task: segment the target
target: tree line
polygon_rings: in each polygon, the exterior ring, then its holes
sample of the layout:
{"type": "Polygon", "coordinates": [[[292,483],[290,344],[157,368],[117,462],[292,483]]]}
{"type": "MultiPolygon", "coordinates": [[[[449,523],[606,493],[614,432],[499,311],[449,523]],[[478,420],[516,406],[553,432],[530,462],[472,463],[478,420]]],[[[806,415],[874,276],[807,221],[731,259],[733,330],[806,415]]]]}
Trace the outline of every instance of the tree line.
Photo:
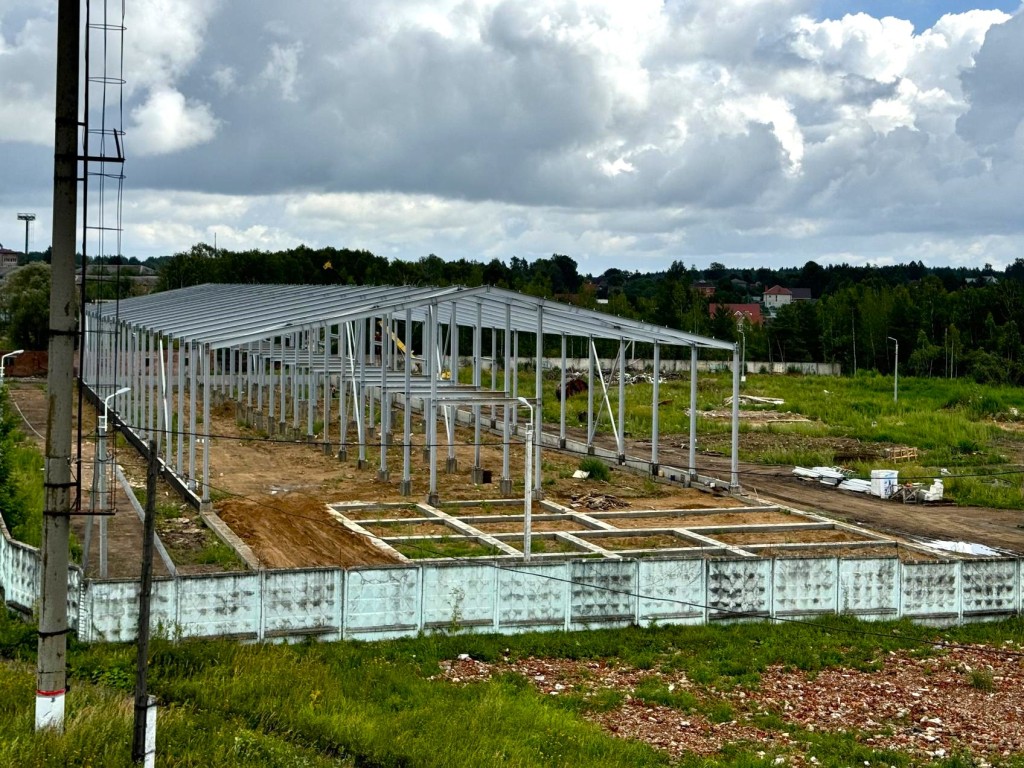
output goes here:
{"type": "MultiPolygon", "coordinates": [[[[404,285],[493,285],[703,335],[744,342],[746,359],[779,363],[822,362],[840,364],[846,374],[868,369],[888,374],[898,362],[901,371],[920,376],[970,377],[981,382],[1024,383],[1024,342],[1019,331],[1024,319],[1024,259],[1018,259],[1006,269],[925,266],[922,262],[887,266],[819,265],[811,260],[801,267],[736,269],[717,262],[700,271],[677,260],[665,271],[648,273],[611,268],[598,275],[580,273],[577,262],[563,253],[529,262],[516,256],[504,261],[446,260],[432,254],[414,261],[384,258],[365,250],[299,247],[281,251],[231,251],[200,243],[183,252],[142,263],[158,271],[156,290],[169,290],[204,283],[381,284],[404,285]],[[739,323],[723,304],[751,302],[773,285],[808,289],[814,300],[785,304],[766,324],[739,323]]],[[[113,288],[124,298],[136,287],[106,281],[105,294],[113,288]]],[[[9,318],[17,310],[5,299],[9,318]]]]}

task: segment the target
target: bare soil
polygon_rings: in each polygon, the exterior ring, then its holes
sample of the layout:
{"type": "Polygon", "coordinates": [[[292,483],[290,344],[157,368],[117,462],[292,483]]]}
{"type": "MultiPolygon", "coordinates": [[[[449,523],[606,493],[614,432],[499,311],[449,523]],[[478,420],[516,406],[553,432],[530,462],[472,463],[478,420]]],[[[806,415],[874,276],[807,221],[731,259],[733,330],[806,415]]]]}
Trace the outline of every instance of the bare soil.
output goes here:
{"type": "MultiPolygon", "coordinates": [[[[1024,554],[1024,510],[1009,510],[984,507],[961,507],[951,504],[907,504],[839,490],[792,476],[792,466],[771,466],[740,462],[740,481],[745,497],[754,502],[776,503],[822,514],[833,519],[856,524],[890,535],[979,543],[1010,554],[1024,554]]],[[[667,438],[659,450],[659,459],[662,466],[688,467],[688,452],[685,440],[667,438]]],[[[717,455],[697,453],[698,473],[728,479],[730,471],[730,458],[717,455]]],[[[649,456],[650,441],[627,441],[627,453],[649,456]]],[[[851,452],[860,452],[859,441],[840,439],[837,443],[851,452]]],[[[613,446],[611,436],[602,436],[605,445],[613,446]]],[[[751,435],[744,434],[740,436],[741,448],[751,435]]],[[[865,454],[875,450],[873,446],[864,446],[865,454]]]]}
{"type": "Polygon", "coordinates": [[[775,765],[815,765],[814,744],[794,731],[843,732],[863,746],[908,756],[912,765],[968,752],[980,766],[1024,751],[1024,674],[1019,647],[963,646],[923,653],[893,652],[882,658],[877,672],[835,667],[812,673],[775,666],[762,671],[758,685],[720,690],[695,683],[682,671],[665,672],[666,666],[638,669],[601,660],[527,659],[488,663],[462,657],[442,663],[437,678],[463,685],[509,673],[520,676],[545,696],[598,697],[610,691],[622,695],[622,703],[613,709],[585,715],[614,736],[644,741],[678,759],[691,755],[713,756],[732,745],[774,754],[775,765]],[[727,704],[735,714],[729,722],[713,722],[700,712],[658,705],[637,695],[640,684],[653,682],[679,693],[689,693],[706,709],[727,704]],[[776,713],[785,725],[769,729],[757,724],[763,713],[776,713]]]}
{"type": "MultiPolygon", "coordinates": [[[[427,496],[428,476],[421,429],[414,429],[412,459],[412,496],[402,497],[398,491],[402,457],[399,444],[387,449],[391,478],[378,480],[379,448],[367,450],[365,466],[360,469],[355,446],[349,445],[349,460],[340,462],[335,453],[305,440],[269,440],[235,421],[233,405],[222,405],[211,413],[211,485],[215,512],[250,546],[265,567],[348,566],[395,562],[392,555],[343,525],[326,505],[342,501],[401,502],[409,507],[345,512],[354,521],[424,516],[413,505],[427,496]]],[[[579,497],[610,495],[630,510],[719,509],[761,502],[789,505],[893,535],[972,541],[1009,552],[1024,553],[1024,511],[963,508],[947,505],[904,505],[844,492],[792,477],[790,467],[770,467],[740,463],[743,498],[658,483],[634,473],[615,470],[610,483],[570,478],[580,458],[545,449],[545,497],[570,508],[579,497]]],[[[470,481],[473,446],[463,443],[456,446],[457,471],[444,473],[445,447],[439,450],[438,492],[442,503],[459,500],[496,500],[499,484],[475,485],[470,481]]],[[[110,522],[111,575],[135,576],[141,549],[141,523],[124,499],[110,522]]],[[[724,513],[705,515],[657,515],[629,520],[603,518],[617,527],[632,528],[791,522],[793,517],[778,512],[724,513]]],[[[188,509],[166,517],[161,534],[168,545],[185,554],[210,533],[188,509]]],[[[46,400],[42,381],[20,381],[11,388],[14,401],[41,436],[45,431],[46,400]]],[[[685,437],[663,439],[660,455],[662,466],[688,466],[685,437]]],[[[497,480],[501,470],[501,454],[497,436],[486,436],[480,464],[497,480]]],[[[697,458],[698,472],[728,479],[731,465],[727,457],[701,454],[697,458]]],[[[521,493],[523,447],[516,442],[510,453],[515,496],[521,493]]],[[[144,477],[142,463],[123,449],[118,457],[130,477],[144,477]]],[[[628,548],[680,546],[680,540],[642,542],[636,537],[624,536],[628,548]]],[[[627,441],[627,453],[641,456],[649,453],[649,441],[627,441]]],[[[521,507],[493,505],[488,511],[495,515],[521,515],[521,507]]],[[[481,514],[481,507],[448,509],[449,515],[481,514]]],[[[83,440],[83,466],[91,467],[91,441],[83,440]]],[[[522,528],[486,523],[489,531],[514,533],[522,528]]],[[[81,538],[86,518],[74,518],[75,531],[81,538]]],[[[539,532],[567,529],[560,524],[534,528],[539,532]]],[[[770,543],[778,540],[755,535],[748,543],[770,543]]],[[[611,435],[598,435],[599,443],[611,444],[611,435]]],[[[84,427],[92,435],[94,414],[84,427]]],[[[458,439],[469,442],[469,433],[458,432],[458,439]]],[[[192,572],[218,567],[195,565],[192,572]]],[[[381,534],[399,535],[393,527],[381,534]]],[[[808,540],[786,535],[785,541],[808,540]]],[[[822,550],[835,556],[837,548],[822,550]]]]}

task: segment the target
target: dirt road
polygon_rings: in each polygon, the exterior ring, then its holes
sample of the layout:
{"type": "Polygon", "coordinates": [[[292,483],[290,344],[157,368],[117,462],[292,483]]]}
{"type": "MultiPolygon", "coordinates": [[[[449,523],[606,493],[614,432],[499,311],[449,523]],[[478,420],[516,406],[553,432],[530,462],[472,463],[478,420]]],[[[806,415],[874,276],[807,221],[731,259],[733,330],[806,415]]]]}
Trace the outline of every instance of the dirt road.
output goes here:
{"type": "MultiPolygon", "coordinates": [[[[1024,554],[1024,510],[1009,510],[980,507],[960,507],[950,504],[905,504],[856,493],[841,491],[793,476],[791,466],[770,466],[740,462],[740,483],[746,495],[761,502],[779,503],[807,511],[818,512],[835,519],[858,524],[885,533],[902,536],[919,537],[944,541],[964,541],[978,543],[1008,553],[1024,554]]],[[[726,457],[697,454],[697,466],[700,473],[728,479],[730,471],[730,460],[726,457]]],[[[660,463],[685,468],[688,464],[688,451],[684,448],[666,447],[659,450],[660,463]]],[[[649,454],[649,445],[638,445],[628,452],[639,455],[649,454]]]]}

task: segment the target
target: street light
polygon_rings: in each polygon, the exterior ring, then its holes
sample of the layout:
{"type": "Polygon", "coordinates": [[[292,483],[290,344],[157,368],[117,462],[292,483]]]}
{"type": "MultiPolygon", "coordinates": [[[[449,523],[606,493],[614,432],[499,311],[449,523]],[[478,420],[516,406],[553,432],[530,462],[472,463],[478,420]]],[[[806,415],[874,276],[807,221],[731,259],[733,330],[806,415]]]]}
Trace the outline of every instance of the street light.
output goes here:
{"type": "MultiPolygon", "coordinates": [[[[106,467],[107,463],[106,437],[109,420],[109,411],[111,402],[118,396],[130,391],[130,387],[122,387],[103,399],[104,408],[98,426],[97,454],[94,472],[94,498],[100,514],[100,542],[99,565],[101,578],[107,578],[107,519],[105,513],[109,506],[106,481],[107,475],[106,467]]],[[[88,537],[87,535],[86,558],[88,554],[88,537]]],[[[88,531],[91,532],[91,517],[88,531]]]]}
{"type": "Polygon", "coordinates": [[[35,213],[17,213],[17,219],[25,222],[25,255],[28,256],[29,242],[29,224],[37,218],[35,213]]]}
{"type": "Polygon", "coordinates": [[[741,373],[740,379],[741,383],[745,383],[746,379],[745,356],[745,333],[743,328],[744,317],[742,313],[737,316],[737,329],[742,338],[741,365],[740,371],[741,373]]]}
{"type": "Polygon", "coordinates": [[[894,403],[898,402],[898,341],[896,338],[889,336],[888,339],[895,342],[894,367],[894,403]]]}
{"type": "Polygon", "coordinates": [[[19,349],[3,355],[0,358],[0,387],[3,386],[5,371],[8,359],[15,357],[23,353],[24,349],[19,349]]]}
{"type": "Polygon", "coordinates": [[[525,437],[526,444],[524,490],[524,557],[526,561],[530,561],[531,551],[532,494],[532,473],[534,410],[533,405],[524,397],[518,397],[518,401],[529,409],[530,418],[525,437]]]}

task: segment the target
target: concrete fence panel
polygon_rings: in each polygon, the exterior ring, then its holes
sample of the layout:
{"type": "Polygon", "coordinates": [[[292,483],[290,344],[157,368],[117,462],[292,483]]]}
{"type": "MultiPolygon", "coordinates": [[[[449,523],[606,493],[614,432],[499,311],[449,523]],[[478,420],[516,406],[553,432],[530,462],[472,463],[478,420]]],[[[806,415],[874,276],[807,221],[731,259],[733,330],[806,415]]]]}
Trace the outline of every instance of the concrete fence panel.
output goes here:
{"type": "Polygon", "coordinates": [[[772,615],[779,617],[810,616],[836,612],[838,604],[838,578],[839,562],[837,558],[802,558],[798,559],[776,559],[773,571],[773,598],[772,615]]]}
{"type": "Polygon", "coordinates": [[[260,571],[262,617],[258,633],[261,638],[268,639],[309,635],[315,636],[338,637],[341,631],[343,572],[339,569],[305,569],[284,571],[260,571]]]}
{"type": "Polygon", "coordinates": [[[490,631],[495,629],[496,587],[498,579],[498,569],[491,565],[453,564],[430,564],[422,567],[423,630],[490,631]]]}
{"type": "Polygon", "coordinates": [[[39,554],[37,549],[13,540],[5,541],[6,549],[6,580],[3,584],[7,603],[19,610],[30,613],[34,610],[39,598],[39,588],[41,575],[39,554]]]}
{"type": "Polygon", "coordinates": [[[345,585],[343,634],[346,638],[369,639],[382,639],[412,635],[421,630],[420,577],[420,567],[390,567],[370,569],[354,569],[347,571],[345,585]]]}
{"type": "Polygon", "coordinates": [[[841,560],[839,564],[838,601],[839,612],[868,620],[881,620],[898,618],[900,605],[899,591],[900,579],[900,562],[894,558],[859,558],[841,560]]]}
{"type": "MultiPolygon", "coordinates": [[[[137,638],[140,585],[138,581],[118,580],[88,583],[82,593],[83,597],[82,621],[79,627],[79,637],[85,641],[128,642],[137,638]]],[[[150,605],[152,631],[171,637],[179,635],[189,636],[197,634],[191,625],[181,625],[178,614],[178,581],[170,579],[162,579],[153,581],[150,605]]]]}
{"type": "Polygon", "coordinates": [[[924,621],[942,623],[953,623],[959,620],[961,607],[960,574],[959,562],[902,563],[901,604],[900,615],[916,621],[924,621]]]}
{"type": "Polygon", "coordinates": [[[707,602],[709,620],[729,620],[762,619],[770,617],[772,604],[772,561],[751,558],[735,560],[707,560],[707,602]]]}
{"type": "Polygon", "coordinates": [[[178,578],[178,618],[181,625],[192,628],[187,634],[200,637],[223,636],[245,639],[258,639],[260,618],[260,573],[229,573],[203,576],[186,576],[178,578]]]}
{"type": "Polygon", "coordinates": [[[563,629],[569,624],[569,590],[571,579],[570,565],[566,563],[547,564],[521,565],[500,568],[498,576],[497,609],[499,631],[513,632],[540,629],[563,629]]]}
{"type": "Polygon", "coordinates": [[[698,559],[668,560],[642,559],[639,563],[639,591],[637,614],[638,623],[691,624],[703,624],[706,619],[706,571],[704,562],[698,559]]]}
{"type": "Polygon", "coordinates": [[[577,629],[587,628],[596,624],[619,626],[632,624],[636,619],[637,561],[621,560],[578,560],[571,563],[571,579],[570,628],[577,629]]]}
{"type": "Polygon", "coordinates": [[[1021,608],[1021,580],[1019,560],[994,560],[990,561],[962,561],[961,566],[962,604],[961,618],[973,620],[989,617],[1001,618],[1018,613],[1021,608]]]}

